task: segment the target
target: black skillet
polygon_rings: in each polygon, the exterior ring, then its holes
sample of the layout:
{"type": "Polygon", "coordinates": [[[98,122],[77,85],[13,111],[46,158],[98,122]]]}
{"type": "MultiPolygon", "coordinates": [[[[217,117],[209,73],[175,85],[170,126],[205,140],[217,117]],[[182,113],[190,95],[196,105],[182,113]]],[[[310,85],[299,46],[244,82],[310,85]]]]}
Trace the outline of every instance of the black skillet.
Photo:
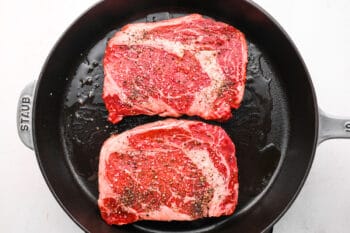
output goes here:
{"type": "Polygon", "coordinates": [[[64,210],[84,231],[94,233],[139,232],[215,232],[219,233],[238,232],[251,233],[268,231],[289,207],[299,192],[309,171],[315,151],[316,145],[326,139],[336,137],[350,137],[350,123],[345,120],[331,118],[319,111],[313,87],[307,70],[297,50],[287,35],[276,22],[265,12],[251,1],[219,0],[212,1],[200,0],[110,0],[99,3],[83,15],[68,29],[49,55],[38,81],[28,85],[21,94],[18,113],[18,131],[23,142],[29,147],[35,150],[42,173],[51,191],[64,210]],[[125,24],[137,21],[155,21],[195,12],[231,24],[245,33],[249,44],[249,57],[245,95],[242,105],[238,110],[233,111],[234,118],[226,123],[208,122],[221,125],[232,138],[236,145],[239,170],[240,193],[237,211],[232,216],[217,218],[210,218],[189,222],[167,222],[145,221],[119,227],[106,225],[100,217],[96,203],[98,154],[102,143],[110,134],[122,132],[144,123],[162,119],[158,117],[143,116],[127,117],[117,125],[110,124],[106,119],[107,114],[101,96],[103,80],[103,73],[101,61],[106,43],[116,30],[125,24]]]}

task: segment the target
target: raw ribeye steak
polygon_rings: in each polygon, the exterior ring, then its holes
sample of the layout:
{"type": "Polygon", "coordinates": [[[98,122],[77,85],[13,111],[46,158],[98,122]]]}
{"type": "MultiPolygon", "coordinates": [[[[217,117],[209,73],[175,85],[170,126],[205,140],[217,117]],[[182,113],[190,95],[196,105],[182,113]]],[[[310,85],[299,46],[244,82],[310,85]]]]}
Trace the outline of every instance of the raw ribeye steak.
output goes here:
{"type": "Polygon", "coordinates": [[[123,133],[112,136],[104,142],[100,154],[99,171],[98,175],[99,183],[99,198],[98,203],[102,217],[107,223],[120,225],[134,222],[140,220],[156,220],[160,221],[183,220],[193,220],[204,217],[214,217],[233,214],[236,206],[238,197],[238,172],[235,154],[235,146],[227,134],[221,127],[195,121],[169,119],[139,126],[123,133]]]}
{"type": "Polygon", "coordinates": [[[232,116],[230,108],[238,108],[243,96],[246,77],[247,47],[244,34],[230,25],[207,18],[197,14],[152,23],[138,23],[126,25],[111,38],[106,49],[104,59],[104,79],[103,98],[109,113],[109,120],[114,123],[121,121],[123,116],[140,114],[178,117],[185,114],[191,116],[196,115],[209,120],[227,120],[232,116]]]}

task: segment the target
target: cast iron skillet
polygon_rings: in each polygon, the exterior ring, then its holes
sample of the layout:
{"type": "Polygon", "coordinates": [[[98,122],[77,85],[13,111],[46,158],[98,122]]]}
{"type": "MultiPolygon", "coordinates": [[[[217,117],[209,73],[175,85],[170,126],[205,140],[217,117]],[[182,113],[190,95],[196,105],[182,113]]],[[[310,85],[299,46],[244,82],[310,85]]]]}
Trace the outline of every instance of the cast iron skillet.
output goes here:
{"type": "Polygon", "coordinates": [[[18,117],[18,131],[23,142],[30,148],[34,148],[42,172],[50,189],[64,210],[84,231],[94,233],[139,232],[246,232],[264,232],[271,228],[289,207],[299,192],[309,171],[317,144],[326,139],[336,137],[350,137],[350,123],[345,120],[330,118],[318,110],[314,90],[307,70],[299,54],[290,39],[277,23],[265,12],[251,1],[219,0],[212,1],[198,0],[125,0],[102,1],[82,15],[66,32],[53,49],[44,66],[38,81],[28,85],[23,91],[20,98],[18,117]],[[106,225],[100,217],[96,202],[98,193],[97,186],[97,170],[99,150],[103,142],[110,134],[122,132],[144,123],[163,119],[159,117],[141,116],[127,117],[117,125],[110,124],[106,119],[107,113],[101,98],[103,79],[103,73],[101,61],[106,43],[116,30],[127,23],[138,21],[155,21],[182,15],[190,13],[199,13],[230,24],[238,28],[245,33],[249,46],[249,57],[246,89],[243,103],[239,109],[233,112],[234,118],[226,123],[208,122],[212,124],[219,124],[226,130],[236,144],[239,170],[240,191],[238,208],[232,216],[217,218],[210,218],[189,222],[168,222],[144,221],[120,227],[106,225]]]}

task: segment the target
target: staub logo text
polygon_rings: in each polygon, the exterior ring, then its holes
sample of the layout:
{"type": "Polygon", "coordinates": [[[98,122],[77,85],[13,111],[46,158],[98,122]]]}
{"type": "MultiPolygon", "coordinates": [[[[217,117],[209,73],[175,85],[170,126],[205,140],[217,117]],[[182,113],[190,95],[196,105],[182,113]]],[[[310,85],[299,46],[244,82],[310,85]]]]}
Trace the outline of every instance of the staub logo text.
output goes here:
{"type": "Polygon", "coordinates": [[[346,122],[344,126],[345,128],[345,130],[346,132],[350,132],[350,122],[346,122]]]}
{"type": "Polygon", "coordinates": [[[23,131],[29,131],[30,129],[29,127],[30,123],[31,105],[31,98],[29,97],[22,97],[21,100],[20,117],[20,130],[23,131]]]}

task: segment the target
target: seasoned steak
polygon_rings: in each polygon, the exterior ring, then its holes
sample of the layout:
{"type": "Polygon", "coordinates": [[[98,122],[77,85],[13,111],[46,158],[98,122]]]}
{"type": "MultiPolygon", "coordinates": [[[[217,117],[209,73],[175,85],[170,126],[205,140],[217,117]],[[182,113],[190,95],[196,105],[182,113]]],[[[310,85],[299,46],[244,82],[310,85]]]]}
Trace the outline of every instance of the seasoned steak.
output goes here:
{"type": "Polygon", "coordinates": [[[160,221],[183,220],[193,220],[205,217],[215,217],[225,215],[231,215],[235,209],[238,197],[238,172],[235,154],[235,146],[227,134],[221,127],[195,121],[169,119],[140,126],[120,134],[112,136],[105,141],[101,150],[98,176],[99,180],[99,198],[98,203],[102,217],[108,224],[122,225],[140,220],[156,220],[160,221]]]}
{"type": "Polygon", "coordinates": [[[222,121],[231,118],[231,108],[238,108],[243,96],[246,77],[247,47],[244,34],[235,28],[225,23],[215,21],[197,14],[193,14],[188,16],[151,23],[138,23],[126,25],[111,38],[106,49],[103,63],[105,75],[103,93],[103,98],[109,113],[109,120],[114,123],[121,121],[124,116],[142,114],[178,117],[182,115],[199,116],[205,119],[222,121]]]}

